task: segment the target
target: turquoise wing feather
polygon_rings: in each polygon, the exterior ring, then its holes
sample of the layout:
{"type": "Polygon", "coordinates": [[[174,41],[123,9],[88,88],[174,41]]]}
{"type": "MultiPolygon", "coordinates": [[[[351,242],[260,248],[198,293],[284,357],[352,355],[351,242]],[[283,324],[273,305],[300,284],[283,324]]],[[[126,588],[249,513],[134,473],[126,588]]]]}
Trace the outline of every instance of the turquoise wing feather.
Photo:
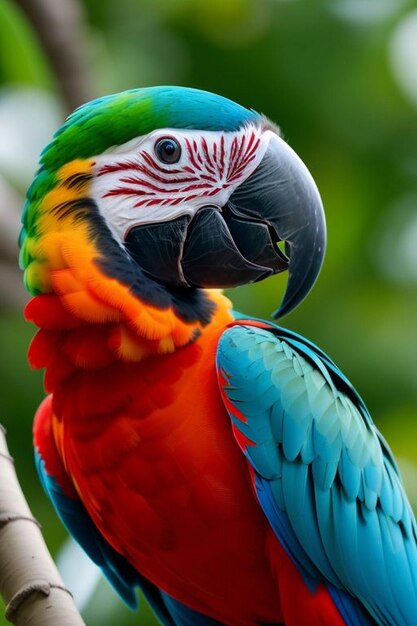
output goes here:
{"type": "Polygon", "coordinates": [[[363,402],[346,378],[329,358],[311,343],[296,334],[272,325],[260,325],[247,320],[235,324],[224,332],[218,345],[217,364],[222,394],[237,440],[253,469],[257,497],[274,531],[310,587],[324,580],[347,625],[378,623],[382,626],[411,626],[417,624],[417,525],[391,452],[375,426],[363,402]]]}

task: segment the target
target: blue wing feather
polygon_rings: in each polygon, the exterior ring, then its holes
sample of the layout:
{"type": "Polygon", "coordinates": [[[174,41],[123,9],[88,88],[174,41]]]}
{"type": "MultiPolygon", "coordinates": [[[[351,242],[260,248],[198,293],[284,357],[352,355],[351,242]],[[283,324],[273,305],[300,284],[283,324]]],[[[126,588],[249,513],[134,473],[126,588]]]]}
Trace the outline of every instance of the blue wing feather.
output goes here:
{"type": "Polygon", "coordinates": [[[221,623],[199,613],[179,602],[164,592],[161,593],[164,603],[170,614],[174,620],[176,626],[223,626],[221,623]]]}
{"type": "Polygon", "coordinates": [[[218,367],[227,383],[224,390],[233,423],[252,443],[244,451],[255,472],[255,487],[259,501],[275,533],[301,572],[310,588],[324,580],[346,623],[352,625],[377,623],[381,626],[410,626],[417,623],[417,527],[392,454],[377,430],[361,398],[330,358],[310,342],[295,333],[271,324],[269,328],[259,328],[248,321],[232,326],[224,332],[219,342],[217,359],[218,367]]]}

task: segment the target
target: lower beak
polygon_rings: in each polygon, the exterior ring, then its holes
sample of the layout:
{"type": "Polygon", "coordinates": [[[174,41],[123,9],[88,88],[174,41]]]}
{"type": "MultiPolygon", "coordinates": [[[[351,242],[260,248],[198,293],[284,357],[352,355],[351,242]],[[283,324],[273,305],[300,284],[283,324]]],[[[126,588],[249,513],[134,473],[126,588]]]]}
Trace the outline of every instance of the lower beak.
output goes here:
{"type": "Polygon", "coordinates": [[[256,281],[288,269],[289,277],[284,298],[274,317],[280,317],[294,309],[310,291],[320,271],[325,252],[326,234],[324,214],[319,192],[307,168],[291,148],[276,135],[271,133],[269,145],[261,162],[253,173],[233,192],[225,206],[220,209],[209,206],[201,208],[191,221],[189,216],[181,216],[169,222],[139,226],[131,230],[126,239],[126,247],[141,267],[159,281],[172,286],[217,287],[231,287],[256,281]],[[285,242],[285,254],[278,246],[278,242],[285,242]]]}

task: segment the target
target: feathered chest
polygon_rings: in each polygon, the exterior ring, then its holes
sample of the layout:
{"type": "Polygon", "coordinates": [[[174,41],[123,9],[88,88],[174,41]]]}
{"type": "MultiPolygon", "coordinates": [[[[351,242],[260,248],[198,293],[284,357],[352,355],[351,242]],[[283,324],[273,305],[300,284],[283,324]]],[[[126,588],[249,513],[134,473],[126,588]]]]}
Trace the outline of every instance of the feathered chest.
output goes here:
{"type": "MultiPolygon", "coordinates": [[[[208,525],[214,516],[218,521],[235,515],[241,506],[239,490],[234,488],[237,476],[243,467],[243,462],[233,438],[230,425],[218,392],[214,356],[218,337],[214,336],[203,345],[197,343],[174,354],[157,357],[135,364],[116,363],[93,371],[76,370],[54,389],[55,436],[68,472],[72,477],[82,499],[97,525],[114,545],[122,535],[132,549],[145,552],[161,548],[169,550],[180,540],[179,533],[189,540],[186,533],[195,532],[195,518],[199,515],[208,525]],[[173,512],[181,517],[181,534],[173,522],[173,512]],[[191,524],[187,529],[187,516],[191,524]]],[[[122,550],[127,546],[115,545],[122,550]]]]}
{"type": "Polygon", "coordinates": [[[271,583],[265,548],[267,524],[252,495],[249,476],[244,460],[234,439],[230,423],[219,395],[215,364],[215,352],[220,330],[176,353],[137,364],[113,365],[98,371],[75,371],[54,391],[55,438],[68,472],[95,525],[116,550],[128,558],[138,571],[170,593],[201,610],[210,597],[217,597],[233,607],[234,603],[225,591],[239,570],[245,572],[235,590],[237,599],[255,575],[261,580],[262,594],[268,594],[271,583]]]}

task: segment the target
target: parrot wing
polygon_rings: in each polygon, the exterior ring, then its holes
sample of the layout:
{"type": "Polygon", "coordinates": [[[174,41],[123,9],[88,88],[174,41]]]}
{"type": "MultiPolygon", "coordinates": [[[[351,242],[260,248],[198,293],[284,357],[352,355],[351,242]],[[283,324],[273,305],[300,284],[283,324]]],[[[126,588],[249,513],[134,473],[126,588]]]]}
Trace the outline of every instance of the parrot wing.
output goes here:
{"type": "Polygon", "coordinates": [[[96,565],[100,567],[104,575],[128,606],[134,610],[137,606],[136,587],[140,587],[153,610],[164,626],[223,626],[215,621],[182,604],[151,583],[137,572],[124,557],[115,550],[98,531],[78,495],[60,460],[51,432],[51,395],[39,407],[35,420],[34,433],[35,437],[35,463],[43,487],[65,527],[96,565]]]}
{"type": "Polygon", "coordinates": [[[257,498],[275,534],[311,589],[324,581],[346,624],[353,626],[377,623],[381,626],[410,626],[417,623],[417,525],[403,488],[397,467],[388,447],[374,425],[364,403],[342,373],[324,353],[302,337],[285,329],[255,321],[243,320],[224,330],[218,345],[217,364],[220,388],[236,439],[248,461],[257,498]]]}

